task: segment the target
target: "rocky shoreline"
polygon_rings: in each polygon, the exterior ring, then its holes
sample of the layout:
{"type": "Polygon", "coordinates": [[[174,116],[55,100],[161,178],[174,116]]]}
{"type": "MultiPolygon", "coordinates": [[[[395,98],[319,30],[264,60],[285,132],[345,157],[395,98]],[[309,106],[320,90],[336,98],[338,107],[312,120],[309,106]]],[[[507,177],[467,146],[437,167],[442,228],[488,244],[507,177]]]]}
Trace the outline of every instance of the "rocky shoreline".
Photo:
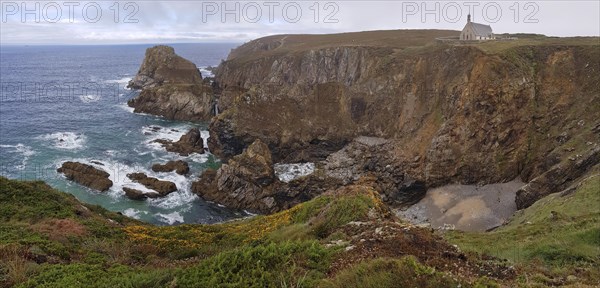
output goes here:
{"type": "MultiPolygon", "coordinates": [[[[275,36],[256,40],[234,49],[227,60],[217,67],[212,85],[206,84],[193,63],[176,55],[172,48],[165,46],[149,48],[140,70],[129,86],[142,92],[128,103],[135,111],[162,116],[168,119],[192,121],[209,121],[210,139],[201,139],[197,130],[189,132],[178,141],[157,140],[166,150],[186,156],[192,153],[204,153],[204,140],[212,153],[224,162],[219,169],[205,171],[190,189],[202,198],[233,208],[262,213],[271,213],[284,210],[333,189],[353,184],[365,177],[373,178],[384,201],[394,207],[407,207],[421,200],[430,189],[449,184],[481,185],[506,182],[519,178],[528,184],[520,188],[515,200],[519,209],[526,208],[545,195],[566,189],[587,171],[598,164],[598,125],[589,112],[597,108],[598,98],[593,84],[600,80],[595,67],[588,65],[595,57],[594,50],[584,46],[561,47],[549,46],[516,47],[502,53],[489,53],[473,46],[436,45],[409,52],[399,39],[413,32],[397,31],[377,45],[356,43],[352,46],[332,44],[310,49],[311,36],[305,36],[303,46],[291,35],[286,35],[286,45],[268,45],[281,37],[275,36]],[[278,180],[273,168],[276,163],[314,163],[313,173],[286,182],[278,180]],[[218,101],[221,114],[213,115],[218,101]],[[534,73],[527,67],[539,67],[534,73]],[[557,173],[565,176],[561,178],[553,177],[557,173]]],[[[154,171],[174,171],[185,176],[188,170],[175,163],[153,166],[154,171]]],[[[127,194],[136,199],[147,197],[143,192],[128,190],[127,194]]],[[[416,47],[426,47],[426,42],[410,44],[416,47]]]]}

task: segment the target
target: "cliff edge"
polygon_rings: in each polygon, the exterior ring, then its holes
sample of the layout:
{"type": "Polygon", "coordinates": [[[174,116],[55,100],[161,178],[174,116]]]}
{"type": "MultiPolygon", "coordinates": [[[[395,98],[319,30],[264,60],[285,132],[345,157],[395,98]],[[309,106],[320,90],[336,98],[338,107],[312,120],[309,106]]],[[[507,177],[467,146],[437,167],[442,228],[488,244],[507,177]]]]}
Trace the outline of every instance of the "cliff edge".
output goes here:
{"type": "Polygon", "coordinates": [[[457,32],[438,30],[396,30],[324,35],[279,35],[254,40],[234,50],[216,71],[216,81],[220,87],[219,106],[223,112],[211,122],[209,145],[211,152],[228,160],[259,138],[270,148],[274,162],[318,162],[335,169],[332,174],[375,174],[392,202],[402,199],[403,192],[454,183],[479,184],[506,182],[516,178],[528,182],[557,167],[569,166],[569,176],[560,183],[537,184],[518,194],[527,198],[519,208],[526,207],[544,195],[562,190],[598,163],[597,151],[600,122],[595,117],[600,109],[599,38],[559,38],[541,37],[460,45],[437,44],[434,39],[457,32]],[[386,144],[372,146],[355,144],[355,138],[364,136],[386,139],[386,144]],[[339,161],[333,153],[343,148],[350,160],[339,161]]]}

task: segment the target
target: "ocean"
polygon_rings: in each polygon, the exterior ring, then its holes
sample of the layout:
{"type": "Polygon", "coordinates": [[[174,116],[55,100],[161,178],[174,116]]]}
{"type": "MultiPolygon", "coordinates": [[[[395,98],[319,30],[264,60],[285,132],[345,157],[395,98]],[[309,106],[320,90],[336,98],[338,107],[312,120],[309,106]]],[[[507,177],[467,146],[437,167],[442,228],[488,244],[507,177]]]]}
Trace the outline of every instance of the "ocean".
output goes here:
{"type": "MultiPolygon", "coordinates": [[[[184,157],[166,151],[152,140],[163,138],[176,140],[192,127],[200,127],[205,143],[208,136],[206,129],[208,123],[196,123],[173,121],[150,115],[136,114],[126,104],[127,100],[136,96],[137,92],[126,89],[127,82],[136,74],[143,60],[145,51],[150,45],[108,45],[104,46],[0,46],[0,79],[2,86],[0,104],[0,175],[13,179],[42,180],[55,188],[72,194],[83,202],[97,205],[149,223],[164,225],[188,223],[214,223],[245,216],[244,212],[231,210],[213,203],[207,203],[189,191],[191,184],[206,167],[219,167],[219,161],[209,153],[184,157]],[[87,163],[98,163],[109,173],[114,184],[108,192],[97,192],[67,180],[55,170],[65,161],[77,161],[87,163]],[[174,182],[180,189],[164,198],[141,201],[130,200],[124,196],[123,187],[137,187],[125,175],[133,172],[144,172],[150,176],[174,182]],[[179,159],[186,160],[190,165],[190,175],[186,177],[171,173],[155,173],[149,168],[154,164],[179,159]]],[[[205,77],[211,73],[204,68],[218,65],[237,44],[172,44],[177,54],[195,63],[205,77]]]]}

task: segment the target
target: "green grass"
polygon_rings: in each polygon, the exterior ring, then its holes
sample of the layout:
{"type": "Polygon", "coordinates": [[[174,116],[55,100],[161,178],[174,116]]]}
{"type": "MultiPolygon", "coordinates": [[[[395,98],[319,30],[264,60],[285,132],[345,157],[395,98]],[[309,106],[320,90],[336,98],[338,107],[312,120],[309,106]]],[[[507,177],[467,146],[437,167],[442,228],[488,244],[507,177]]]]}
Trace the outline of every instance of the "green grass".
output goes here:
{"type": "Polygon", "coordinates": [[[508,41],[490,41],[478,43],[473,45],[490,54],[498,53],[518,47],[523,46],[538,46],[542,45],[551,46],[579,46],[600,45],[600,37],[565,37],[561,38],[555,37],[547,37],[542,35],[538,35],[534,37],[519,37],[517,34],[518,40],[508,41]]]}
{"type": "MultiPolygon", "coordinates": [[[[494,287],[496,283],[486,278],[470,283],[417,262],[416,258],[374,259],[347,267],[329,278],[329,266],[344,253],[342,248],[328,248],[323,244],[335,239],[345,239],[350,235],[341,235],[339,228],[351,221],[366,221],[374,215],[384,216],[389,212],[372,188],[360,185],[326,194],[282,212],[271,215],[213,225],[187,225],[158,227],[131,220],[98,207],[80,203],[72,196],[53,189],[40,182],[23,182],[0,178],[0,204],[0,286],[35,287],[396,287],[453,287],[457,286],[494,287]],[[65,225],[57,230],[54,225],[65,225]]],[[[551,267],[550,272],[532,274],[522,283],[539,283],[555,285],[552,275],[571,275],[575,266],[584,268],[584,284],[600,277],[588,268],[598,264],[600,241],[598,237],[600,212],[599,177],[586,180],[576,192],[566,196],[550,195],[519,214],[505,227],[489,233],[450,233],[445,235],[463,249],[507,258],[516,264],[540,262],[551,267]],[[550,220],[551,210],[558,216],[550,220]],[[496,243],[491,249],[489,243],[496,243]]]]}
{"type": "Polygon", "coordinates": [[[39,181],[33,182],[15,181],[0,177],[0,251],[7,247],[16,245],[17,249],[28,249],[27,253],[31,256],[55,259],[57,261],[69,261],[73,258],[78,258],[89,252],[88,247],[82,245],[86,239],[100,238],[107,242],[118,242],[123,241],[126,235],[120,229],[116,229],[108,220],[109,219],[115,223],[138,223],[136,221],[106,210],[98,206],[82,204],[71,195],[53,189],[44,183],[39,181]],[[57,223],[61,223],[63,227],[56,227],[57,223]]]}
{"type": "Polygon", "coordinates": [[[81,203],[71,195],[55,190],[41,182],[24,182],[0,178],[1,191],[0,198],[0,286],[23,285],[22,287],[69,287],[79,283],[84,286],[99,287],[154,287],[142,283],[158,283],[164,288],[171,281],[178,281],[178,287],[192,286],[200,278],[202,283],[227,282],[234,286],[296,286],[314,282],[324,277],[335,248],[326,248],[317,241],[348,222],[365,220],[368,210],[379,205],[372,190],[362,188],[347,194],[322,196],[288,210],[271,215],[213,225],[187,225],[159,227],[128,219],[99,207],[81,203]],[[176,261],[183,261],[185,268],[177,268],[176,261]],[[134,280],[125,281],[128,276],[134,280]],[[279,269],[271,271],[271,266],[279,269]]]}

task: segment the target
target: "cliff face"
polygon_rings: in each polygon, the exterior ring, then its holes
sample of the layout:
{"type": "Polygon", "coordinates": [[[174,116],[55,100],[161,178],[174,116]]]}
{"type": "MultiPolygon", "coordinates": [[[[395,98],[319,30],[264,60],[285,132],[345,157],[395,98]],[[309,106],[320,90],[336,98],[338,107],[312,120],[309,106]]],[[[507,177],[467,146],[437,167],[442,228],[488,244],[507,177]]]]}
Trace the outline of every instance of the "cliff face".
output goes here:
{"type": "Polygon", "coordinates": [[[235,156],[217,170],[208,170],[203,173],[200,180],[192,184],[192,191],[206,200],[217,202],[233,208],[244,209],[258,213],[271,213],[284,210],[311,199],[330,189],[334,189],[342,185],[336,179],[323,176],[313,175],[294,180],[287,183],[281,181],[275,176],[270,149],[258,139],[240,154],[235,156]]]}
{"type": "Polygon", "coordinates": [[[435,186],[451,182],[470,183],[487,183],[507,181],[520,176],[525,181],[531,180],[561,162],[573,161],[598,145],[597,117],[599,109],[600,56],[597,41],[571,44],[568,40],[536,43],[524,41],[511,43],[496,42],[477,45],[453,46],[428,44],[397,40],[417,35],[420,31],[388,31],[386,43],[375,43],[361,39],[361,33],[353,34],[354,42],[311,45],[311,36],[275,36],[253,41],[235,50],[216,72],[216,80],[222,89],[218,104],[223,112],[211,124],[209,145],[212,152],[225,158],[238,154],[256,139],[260,139],[270,147],[275,161],[293,162],[322,160],[359,136],[371,136],[389,139],[390,143],[358,160],[356,165],[369,164],[362,170],[379,171],[391,164],[397,175],[435,186]]]}
{"type": "Polygon", "coordinates": [[[178,120],[207,121],[212,117],[213,101],[213,95],[211,87],[203,83],[201,75],[195,64],[177,55],[172,47],[164,46],[155,46],[147,50],[144,60],[137,75],[129,82],[128,87],[142,90],[138,96],[128,102],[129,106],[135,108],[134,113],[147,113],[162,116],[168,119],[178,120]]]}

